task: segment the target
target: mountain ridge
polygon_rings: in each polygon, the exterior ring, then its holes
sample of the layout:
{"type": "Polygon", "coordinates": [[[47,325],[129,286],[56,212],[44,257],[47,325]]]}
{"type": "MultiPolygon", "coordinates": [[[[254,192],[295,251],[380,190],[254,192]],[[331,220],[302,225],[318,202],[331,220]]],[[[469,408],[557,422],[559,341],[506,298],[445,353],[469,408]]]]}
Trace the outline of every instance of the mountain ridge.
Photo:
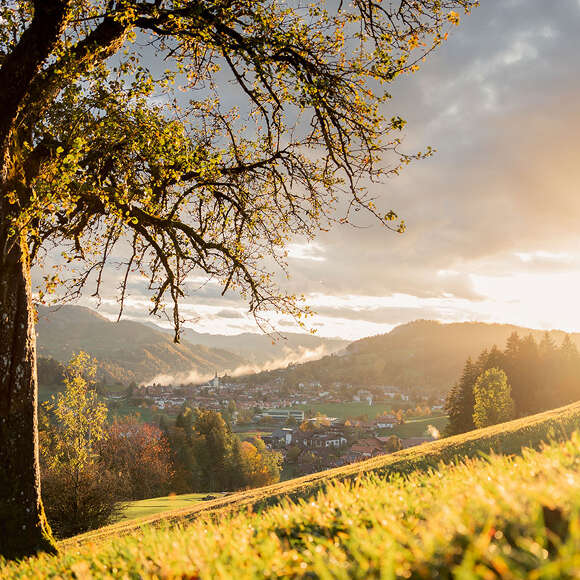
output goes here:
{"type": "Polygon", "coordinates": [[[160,327],[152,322],[142,322],[125,319],[115,323],[93,309],[82,306],[65,304],[52,307],[38,305],[37,340],[39,356],[66,363],[74,352],[84,350],[99,361],[99,377],[103,382],[138,383],[149,382],[153,380],[195,382],[204,380],[215,373],[233,373],[239,368],[251,373],[263,366],[285,366],[291,361],[296,361],[323,355],[345,347],[349,342],[336,339],[326,339],[309,335],[291,334],[287,342],[282,340],[274,344],[269,336],[247,333],[232,336],[204,334],[185,328],[180,343],[174,343],[172,331],[160,327]],[[194,342],[199,336],[201,341],[194,342]]]}
{"type": "Polygon", "coordinates": [[[517,332],[521,337],[531,333],[538,342],[546,331],[559,344],[567,333],[580,348],[580,333],[569,333],[559,330],[539,330],[510,324],[475,322],[446,323],[430,320],[416,320],[396,327],[388,333],[369,337],[352,342],[340,356],[332,355],[287,369],[284,377],[292,384],[310,381],[350,383],[356,385],[390,385],[426,393],[445,393],[459,377],[465,361],[468,357],[477,358],[482,350],[496,345],[502,349],[511,332],[517,332]]]}
{"type": "Polygon", "coordinates": [[[186,341],[176,344],[170,336],[135,321],[125,320],[113,322],[92,309],[74,305],[62,305],[55,308],[39,306],[37,328],[39,356],[50,357],[65,364],[73,353],[83,349],[99,361],[99,373],[101,380],[124,383],[149,381],[159,374],[196,371],[200,374],[210,375],[217,371],[235,368],[248,362],[244,359],[223,349],[213,349],[199,345],[193,345],[186,341]]]}

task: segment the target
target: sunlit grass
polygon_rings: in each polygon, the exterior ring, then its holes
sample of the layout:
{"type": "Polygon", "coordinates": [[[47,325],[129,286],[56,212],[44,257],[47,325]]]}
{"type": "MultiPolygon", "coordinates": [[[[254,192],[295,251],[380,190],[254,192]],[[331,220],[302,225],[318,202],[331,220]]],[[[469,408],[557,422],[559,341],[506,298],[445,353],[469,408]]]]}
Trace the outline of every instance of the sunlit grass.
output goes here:
{"type": "Polygon", "coordinates": [[[580,434],[566,435],[579,425],[580,404],[567,408],[431,444],[359,465],[359,470],[336,470],[259,490],[231,495],[213,502],[212,512],[197,507],[156,520],[157,527],[121,529],[113,527],[65,544],[59,556],[34,558],[0,567],[0,578],[41,578],[54,576],[88,578],[114,577],[261,578],[289,577],[340,578],[575,578],[580,576],[580,434]],[[555,440],[540,450],[527,449],[514,456],[516,447],[550,438],[555,440]],[[490,447],[507,454],[457,460],[490,447]]]}

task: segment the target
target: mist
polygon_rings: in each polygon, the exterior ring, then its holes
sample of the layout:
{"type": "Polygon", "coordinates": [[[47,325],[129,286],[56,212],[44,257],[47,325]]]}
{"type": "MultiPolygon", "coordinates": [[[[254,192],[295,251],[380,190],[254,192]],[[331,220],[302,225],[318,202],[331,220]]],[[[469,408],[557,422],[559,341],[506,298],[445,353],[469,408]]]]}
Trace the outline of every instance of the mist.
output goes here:
{"type": "MultiPolygon", "coordinates": [[[[322,358],[330,353],[328,349],[325,345],[321,345],[313,349],[309,349],[303,346],[293,349],[286,347],[284,356],[271,359],[261,364],[250,363],[238,366],[232,370],[226,369],[223,371],[229,376],[236,377],[284,368],[291,364],[298,364],[322,358]]],[[[139,386],[144,386],[152,384],[159,384],[164,386],[195,383],[203,383],[214,377],[215,373],[209,372],[200,372],[196,369],[192,369],[191,371],[172,374],[162,373],[155,376],[150,381],[145,381],[139,386]]]]}

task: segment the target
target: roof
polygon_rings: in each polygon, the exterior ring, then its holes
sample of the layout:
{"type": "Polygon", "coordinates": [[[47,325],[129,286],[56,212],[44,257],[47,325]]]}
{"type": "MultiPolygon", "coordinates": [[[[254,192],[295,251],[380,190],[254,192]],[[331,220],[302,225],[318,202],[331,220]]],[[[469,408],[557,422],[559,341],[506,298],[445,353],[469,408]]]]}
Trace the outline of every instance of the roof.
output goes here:
{"type": "Polygon", "coordinates": [[[430,437],[412,437],[410,438],[401,439],[401,442],[403,449],[421,444],[435,440],[430,437]]]}
{"type": "Polygon", "coordinates": [[[349,451],[357,453],[366,453],[371,454],[377,451],[383,452],[382,448],[378,445],[365,445],[358,443],[360,444],[354,444],[349,451]]]}

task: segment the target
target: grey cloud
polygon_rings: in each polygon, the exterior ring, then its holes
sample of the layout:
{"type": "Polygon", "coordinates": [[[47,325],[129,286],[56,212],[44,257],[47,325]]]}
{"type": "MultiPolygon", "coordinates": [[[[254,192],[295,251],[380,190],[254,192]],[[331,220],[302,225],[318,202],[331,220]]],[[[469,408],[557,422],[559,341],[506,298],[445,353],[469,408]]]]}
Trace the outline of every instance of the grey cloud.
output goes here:
{"type": "Polygon", "coordinates": [[[477,300],[468,276],[483,269],[489,273],[503,272],[508,263],[521,271],[539,270],[540,264],[525,264],[513,258],[515,252],[578,247],[580,239],[577,228],[580,211],[580,197],[574,184],[580,183],[580,165],[577,160],[577,135],[570,128],[580,126],[580,78],[574,74],[580,41],[580,6],[574,1],[551,2],[549,11],[542,0],[485,3],[468,16],[435,57],[427,61],[419,72],[395,86],[391,112],[401,113],[410,121],[405,144],[412,150],[428,143],[439,149],[434,158],[409,166],[401,176],[373,188],[385,208],[392,207],[407,220],[408,232],[399,237],[375,226],[362,230],[339,229],[320,238],[327,261],[318,263],[294,262],[292,289],[344,293],[366,293],[384,295],[400,292],[426,297],[447,294],[477,300]],[[496,106],[490,108],[488,100],[490,89],[496,96],[496,106]],[[453,276],[440,276],[440,270],[457,271],[453,276]]]}

